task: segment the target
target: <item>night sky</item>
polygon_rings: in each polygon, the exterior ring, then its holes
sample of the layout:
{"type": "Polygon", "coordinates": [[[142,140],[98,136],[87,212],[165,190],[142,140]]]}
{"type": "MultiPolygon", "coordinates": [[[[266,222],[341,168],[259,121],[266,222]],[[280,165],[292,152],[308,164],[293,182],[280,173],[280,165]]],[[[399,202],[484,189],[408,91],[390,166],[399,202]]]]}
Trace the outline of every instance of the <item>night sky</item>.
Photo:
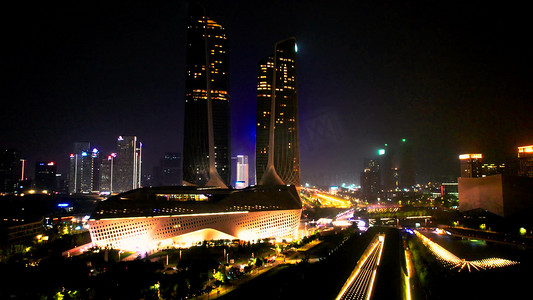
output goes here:
{"type": "MultiPolygon", "coordinates": [[[[226,27],[230,48],[230,84],[232,135],[232,155],[248,154],[253,163],[255,147],[256,69],[259,59],[271,54],[276,41],[294,36],[298,43],[298,81],[302,183],[338,174],[357,183],[364,159],[374,157],[381,146],[405,138],[415,149],[419,183],[443,175],[459,175],[458,155],[462,153],[484,153],[486,162],[499,162],[515,155],[517,145],[533,144],[533,128],[531,20],[527,9],[518,0],[495,3],[484,1],[206,1],[210,17],[226,27]]],[[[144,169],[148,174],[165,152],[182,151],[187,1],[46,1],[11,4],[2,8],[2,70],[0,147],[19,149],[32,165],[38,160],[59,162],[59,170],[65,173],[73,142],[89,141],[105,154],[114,152],[118,135],[137,135],[144,144],[144,169]]]]}

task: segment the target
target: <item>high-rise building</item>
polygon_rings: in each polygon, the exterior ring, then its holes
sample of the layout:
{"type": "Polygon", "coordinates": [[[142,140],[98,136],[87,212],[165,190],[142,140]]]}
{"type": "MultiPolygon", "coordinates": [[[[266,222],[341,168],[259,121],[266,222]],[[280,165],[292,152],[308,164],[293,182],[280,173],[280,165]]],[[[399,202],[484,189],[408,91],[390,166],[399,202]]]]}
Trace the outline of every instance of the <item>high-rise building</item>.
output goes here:
{"type": "Polygon", "coordinates": [[[524,146],[518,147],[518,151],[519,171],[519,176],[532,177],[533,179],[533,145],[528,145],[530,146],[524,146]]]}
{"type": "Polygon", "coordinates": [[[483,173],[482,166],[482,162],[483,154],[461,154],[459,157],[461,163],[460,168],[461,166],[461,178],[475,178],[482,177],[483,173]]]}
{"type": "Polygon", "coordinates": [[[112,192],[123,192],[141,187],[142,146],[142,143],[138,140],[136,136],[119,136],[117,140],[117,153],[113,163],[113,188],[112,192]]]}
{"type": "Polygon", "coordinates": [[[296,57],[297,47],[295,38],[290,38],[276,43],[274,49],[274,54],[260,61],[258,66],[257,97],[256,157],[256,175],[261,185],[274,182],[299,186],[300,182],[300,168],[298,126],[297,79],[296,74],[296,57]]]}
{"type": "Polygon", "coordinates": [[[20,152],[15,149],[8,149],[4,148],[0,150],[0,194],[5,193],[14,193],[17,189],[17,185],[19,181],[24,180],[24,166],[25,160],[21,160],[20,152]]]}
{"type": "Polygon", "coordinates": [[[379,150],[383,152],[380,154],[382,162],[382,173],[383,187],[384,191],[395,191],[401,189],[412,189],[412,187],[416,185],[416,171],[414,155],[412,146],[404,137],[398,142],[390,144],[385,144],[385,148],[379,150]]]}
{"type": "Polygon", "coordinates": [[[235,187],[238,188],[243,188],[248,186],[249,184],[249,173],[248,160],[248,156],[246,155],[237,155],[237,161],[236,172],[237,174],[235,187]]]}
{"type": "Polygon", "coordinates": [[[382,187],[383,191],[388,192],[398,191],[400,188],[400,177],[401,171],[399,167],[398,151],[398,147],[395,145],[385,144],[385,148],[379,150],[379,152],[381,163],[381,171],[382,187]]]}
{"type": "Polygon", "coordinates": [[[399,185],[401,189],[412,189],[416,184],[416,175],[415,160],[412,145],[404,137],[398,147],[398,156],[399,178],[399,185]]]}
{"type": "Polygon", "coordinates": [[[226,187],[230,185],[231,168],[230,141],[230,134],[228,68],[229,55],[225,30],[222,26],[208,17],[204,8],[191,1],[189,9],[189,22],[187,30],[187,50],[186,67],[184,133],[183,156],[183,180],[185,185],[212,186],[226,187]]]}
{"type": "Polygon", "coordinates": [[[181,153],[169,152],[165,153],[162,159],[160,159],[159,165],[154,168],[153,181],[153,186],[174,186],[181,185],[182,179],[182,171],[181,153]]]}
{"type": "Polygon", "coordinates": [[[100,168],[99,189],[100,193],[112,193],[113,189],[113,178],[114,164],[114,160],[116,156],[116,153],[112,153],[105,158],[101,158],[100,164],[100,168]]]}
{"type": "Polygon", "coordinates": [[[505,163],[501,163],[497,164],[493,163],[485,163],[481,165],[482,171],[482,177],[494,175],[499,174],[507,174],[506,167],[505,163]]]}
{"type": "Polygon", "coordinates": [[[40,191],[48,191],[49,193],[57,191],[58,186],[57,184],[57,180],[56,176],[57,170],[55,162],[37,162],[35,169],[35,188],[40,191]]]}
{"type": "Polygon", "coordinates": [[[74,145],[74,152],[70,154],[70,162],[68,182],[68,190],[70,194],[81,193],[90,193],[96,190],[99,186],[94,182],[98,180],[98,173],[99,167],[98,158],[99,154],[96,148],[91,149],[91,146],[89,142],[76,142],[74,145]]]}
{"type": "Polygon", "coordinates": [[[381,169],[380,165],[379,160],[375,159],[369,159],[365,161],[365,167],[361,175],[360,179],[361,183],[362,197],[367,201],[375,201],[379,192],[381,191],[381,169]]]}

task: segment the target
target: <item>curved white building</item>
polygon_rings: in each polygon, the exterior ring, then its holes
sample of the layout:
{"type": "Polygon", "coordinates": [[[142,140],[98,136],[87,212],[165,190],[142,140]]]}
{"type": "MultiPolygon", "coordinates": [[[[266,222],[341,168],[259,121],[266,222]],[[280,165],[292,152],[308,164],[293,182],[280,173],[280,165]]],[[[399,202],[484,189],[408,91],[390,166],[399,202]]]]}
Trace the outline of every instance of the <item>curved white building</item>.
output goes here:
{"type": "Polygon", "coordinates": [[[187,246],[198,241],[226,239],[254,240],[268,238],[292,238],[296,236],[300,219],[302,206],[301,201],[294,186],[255,186],[240,190],[212,188],[184,187],[159,187],[138,189],[114,196],[98,204],[93,215],[89,221],[89,228],[93,244],[100,247],[108,246],[117,249],[136,251],[171,246],[187,246]]]}

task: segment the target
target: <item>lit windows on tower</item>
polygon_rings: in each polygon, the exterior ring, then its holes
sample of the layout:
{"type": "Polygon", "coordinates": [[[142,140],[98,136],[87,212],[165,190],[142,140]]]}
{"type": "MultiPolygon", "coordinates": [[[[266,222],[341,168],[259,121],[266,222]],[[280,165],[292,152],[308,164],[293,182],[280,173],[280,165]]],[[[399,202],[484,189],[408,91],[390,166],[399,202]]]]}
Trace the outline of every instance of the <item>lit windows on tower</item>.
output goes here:
{"type": "Polygon", "coordinates": [[[518,147],[519,174],[520,176],[533,177],[533,145],[528,145],[530,146],[522,146],[518,147]]]}
{"type": "Polygon", "coordinates": [[[482,177],[482,163],[483,154],[461,154],[459,157],[461,164],[461,177],[466,178],[475,178],[482,177]]]}

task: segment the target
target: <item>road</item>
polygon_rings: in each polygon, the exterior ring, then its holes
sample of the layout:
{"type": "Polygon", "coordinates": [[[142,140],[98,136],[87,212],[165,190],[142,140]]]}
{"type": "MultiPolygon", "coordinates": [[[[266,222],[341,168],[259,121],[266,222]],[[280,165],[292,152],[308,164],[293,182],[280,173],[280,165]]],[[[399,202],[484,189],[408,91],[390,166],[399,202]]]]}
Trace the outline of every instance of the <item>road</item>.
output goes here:
{"type": "Polygon", "coordinates": [[[337,297],[340,300],[360,300],[367,299],[370,297],[378,268],[380,264],[384,241],[384,235],[377,235],[365,252],[361,258],[358,264],[345,284],[337,297]]]}

